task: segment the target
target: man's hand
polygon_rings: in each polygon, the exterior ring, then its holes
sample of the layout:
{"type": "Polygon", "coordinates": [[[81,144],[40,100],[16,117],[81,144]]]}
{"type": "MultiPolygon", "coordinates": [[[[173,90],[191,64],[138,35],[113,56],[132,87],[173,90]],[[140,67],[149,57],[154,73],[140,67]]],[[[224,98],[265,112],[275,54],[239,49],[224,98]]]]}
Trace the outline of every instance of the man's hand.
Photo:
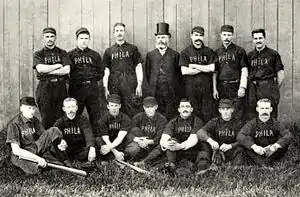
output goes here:
{"type": "Polygon", "coordinates": [[[114,155],[117,160],[119,160],[123,161],[124,159],[124,153],[116,150],[115,152],[114,150],[114,155]]]}
{"type": "Polygon", "coordinates": [[[255,151],[253,152],[255,152],[260,155],[264,155],[266,151],[264,148],[255,144],[250,147],[255,151]]]}
{"type": "Polygon", "coordinates": [[[146,137],[142,137],[140,138],[138,143],[140,147],[145,149],[150,145],[151,141],[150,139],[149,141],[146,137]]]}
{"type": "Polygon", "coordinates": [[[208,138],[207,142],[209,143],[213,150],[218,150],[219,148],[219,144],[211,138],[208,138]]]}
{"type": "Polygon", "coordinates": [[[168,146],[169,148],[168,149],[172,151],[175,151],[180,150],[184,147],[181,146],[181,144],[174,140],[170,140],[168,146]]]}
{"type": "Polygon", "coordinates": [[[108,145],[104,145],[102,146],[101,147],[100,152],[102,155],[106,155],[107,154],[111,151],[111,147],[108,145]]]}
{"type": "Polygon", "coordinates": [[[219,94],[217,90],[215,88],[213,91],[213,98],[216,100],[220,99],[219,98],[219,94]]]}
{"type": "Polygon", "coordinates": [[[240,87],[238,90],[238,97],[244,97],[245,95],[245,88],[244,87],[240,87]]]}
{"type": "Polygon", "coordinates": [[[88,157],[88,161],[90,161],[90,162],[95,160],[96,156],[96,151],[94,147],[90,147],[89,150],[88,157]]]}
{"type": "Polygon", "coordinates": [[[104,91],[106,99],[107,99],[110,94],[110,93],[107,87],[104,87],[104,91]]]}
{"type": "Polygon", "coordinates": [[[277,143],[274,143],[274,144],[266,146],[265,148],[264,146],[266,156],[269,157],[275,153],[278,149],[278,148],[282,147],[277,143]]]}
{"type": "Polygon", "coordinates": [[[232,149],[232,145],[228,144],[225,144],[225,143],[221,145],[220,148],[221,151],[225,152],[231,149],[232,149]]]}
{"type": "Polygon", "coordinates": [[[65,140],[62,139],[60,143],[60,144],[57,145],[58,149],[62,151],[65,151],[66,150],[68,146],[65,140]]]}
{"type": "Polygon", "coordinates": [[[138,97],[142,97],[142,84],[138,84],[136,88],[136,94],[138,97]]]}
{"type": "Polygon", "coordinates": [[[47,163],[45,159],[40,157],[37,161],[38,162],[38,166],[43,167],[41,168],[45,168],[47,165],[47,163]]]}

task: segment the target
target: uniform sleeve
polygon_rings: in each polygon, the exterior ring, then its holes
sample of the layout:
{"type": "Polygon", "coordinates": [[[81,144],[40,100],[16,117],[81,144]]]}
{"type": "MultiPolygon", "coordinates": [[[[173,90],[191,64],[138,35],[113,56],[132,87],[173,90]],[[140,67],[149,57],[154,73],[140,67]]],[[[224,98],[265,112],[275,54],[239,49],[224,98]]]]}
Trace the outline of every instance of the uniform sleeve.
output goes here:
{"type": "Polygon", "coordinates": [[[79,123],[80,126],[83,131],[85,138],[86,142],[86,146],[89,147],[95,147],[95,138],[93,133],[92,130],[91,126],[87,118],[86,118],[82,116],[79,123]]]}
{"type": "Polygon", "coordinates": [[[276,52],[275,59],[275,66],[276,72],[281,71],[279,70],[284,70],[284,66],[281,59],[280,55],[277,53],[276,52]]]}
{"type": "Polygon", "coordinates": [[[239,56],[241,58],[240,61],[240,67],[241,69],[245,67],[248,68],[248,64],[247,55],[245,50],[241,48],[239,56]]]}
{"type": "MultiPolygon", "coordinates": [[[[220,64],[219,59],[215,64],[215,71],[219,71],[220,67],[220,64]]],[[[218,48],[215,52],[215,53],[218,58],[218,48]]]]}
{"type": "Polygon", "coordinates": [[[108,135],[108,120],[107,116],[103,116],[98,122],[98,128],[96,129],[95,136],[97,137],[101,137],[107,135],[108,135]]]}
{"type": "Polygon", "coordinates": [[[111,70],[111,62],[110,53],[110,49],[108,49],[110,48],[106,49],[104,54],[103,57],[103,66],[106,67],[111,70]]]}
{"type": "Polygon", "coordinates": [[[45,132],[44,126],[42,124],[40,120],[35,117],[34,120],[34,127],[36,131],[38,136],[39,136],[43,135],[41,134],[45,132]]]}
{"type": "Polygon", "coordinates": [[[65,65],[71,65],[72,63],[72,62],[68,54],[64,49],[62,52],[62,64],[65,65]]]}
{"type": "Polygon", "coordinates": [[[97,80],[101,80],[103,78],[104,74],[104,65],[103,67],[102,60],[100,54],[96,52],[96,55],[95,55],[97,66],[96,64],[98,75],[99,73],[99,78],[97,78],[97,80]]]}
{"type": "Polygon", "coordinates": [[[198,130],[200,130],[203,126],[204,125],[202,120],[195,116],[194,121],[194,125],[193,123],[194,127],[192,129],[191,134],[196,134],[198,130]]]}
{"type": "Polygon", "coordinates": [[[43,59],[42,55],[40,51],[38,51],[34,53],[33,58],[33,69],[36,69],[36,66],[39,64],[44,64],[44,57],[43,59]]]}
{"type": "Polygon", "coordinates": [[[149,83],[150,79],[151,67],[151,60],[149,56],[150,56],[148,52],[146,56],[145,67],[145,74],[147,82],[149,83]]]}
{"type": "Polygon", "coordinates": [[[135,46],[134,45],[133,54],[134,65],[137,66],[137,64],[144,62],[143,61],[140,53],[137,47],[135,46]]]}
{"type": "Polygon", "coordinates": [[[172,120],[170,120],[167,124],[163,132],[163,134],[167,134],[171,136],[172,138],[174,131],[174,124],[176,120],[174,119],[172,120]]]}
{"type": "Polygon", "coordinates": [[[190,62],[185,52],[186,51],[182,51],[180,55],[179,64],[178,66],[184,66],[188,67],[188,65],[190,62]]]}
{"type": "Polygon", "coordinates": [[[278,123],[276,127],[277,128],[281,129],[280,130],[280,140],[279,138],[277,142],[281,147],[285,147],[290,144],[291,141],[293,137],[292,134],[283,124],[279,123],[278,123]]]}
{"type": "Polygon", "coordinates": [[[140,114],[137,114],[133,117],[132,122],[132,129],[131,127],[130,132],[127,133],[127,138],[129,142],[132,142],[134,138],[138,136],[139,138],[140,136],[139,132],[140,130],[139,124],[140,120],[140,116],[141,118],[140,114]]]}
{"type": "Polygon", "coordinates": [[[167,119],[165,117],[161,116],[158,120],[157,129],[156,137],[153,140],[155,145],[157,145],[159,142],[162,134],[167,124],[167,119]]]}
{"type": "Polygon", "coordinates": [[[211,49],[209,52],[208,57],[208,64],[213,64],[214,62],[214,64],[218,62],[217,54],[211,49]]]}
{"type": "Polygon", "coordinates": [[[253,131],[254,125],[253,121],[248,122],[246,125],[244,125],[240,131],[237,136],[237,140],[240,145],[242,145],[247,148],[250,149],[253,144],[255,144],[253,139],[251,135],[251,134],[253,131]]]}
{"type": "Polygon", "coordinates": [[[7,136],[6,143],[14,143],[19,145],[20,146],[21,146],[20,139],[19,129],[18,128],[16,124],[10,123],[9,125],[8,123],[7,130],[7,136]]]}
{"type": "Polygon", "coordinates": [[[53,126],[59,128],[59,130],[63,131],[65,126],[64,125],[62,118],[59,119],[55,122],[53,126]]]}
{"type": "MultiPolygon", "coordinates": [[[[243,126],[244,124],[244,122],[240,120],[239,122],[238,120],[235,124],[235,128],[234,128],[237,133],[236,135],[238,135],[238,134],[243,126]]],[[[237,140],[236,142],[229,144],[233,147],[231,148],[236,148],[239,144],[239,143],[237,140]]]]}
{"type": "Polygon", "coordinates": [[[207,141],[207,139],[213,135],[211,135],[214,131],[215,133],[216,123],[217,123],[215,119],[213,119],[211,120],[205,124],[202,128],[198,130],[196,134],[197,134],[198,139],[202,141],[207,141]]]}
{"type": "Polygon", "coordinates": [[[128,116],[124,114],[123,113],[123,117],[122,117],[120,130],[124,131],[129,132],[132,126],[132,122],[128,116]]]}

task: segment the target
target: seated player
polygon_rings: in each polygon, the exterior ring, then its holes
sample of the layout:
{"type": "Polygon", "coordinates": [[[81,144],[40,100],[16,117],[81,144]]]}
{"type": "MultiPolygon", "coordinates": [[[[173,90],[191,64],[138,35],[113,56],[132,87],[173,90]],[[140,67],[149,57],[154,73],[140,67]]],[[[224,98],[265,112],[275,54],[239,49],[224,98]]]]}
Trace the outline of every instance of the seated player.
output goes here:
{"type": "Polygon", "coordinates": [[[243,149],[240,145],[239,147],[236,137],[243,125],[243,121],[235,119],[232,115],[234,111],[234,106],[231,100],[225,99],[221,99],[219,102],[219,108],[220,116],[216,117],[211,120],[203,127],[197,132],[198,139],[202,141],[208,142],[214,150],[214,153],[212,159],[213,163],[219,165],[222,163],[229,162],[235,165],[243,165],[243,149]]]}
{"type": "Polygon", "coordinates": [[[160,142],[162,149],[166,151],[168,162],[164,165],[169,171],[173,172],[176,170],[176,166],[177,162],[183,159],[189,160],[196,164],[196,170],[203,170],[209,167],[209,156],[207,151],[209,151],[209,146],[203,146],[203,144],[198,143],[198,139],[196,133],[203,125],[203,122],[199,118],[192,114],[193,108],[190,101],[186,99],[181,99],[178,110],[179,111],[179,115],[170,121],[167,125],[162,135],[160,142]]]}
{"type": "Polygon", "coordinates": [[[35,101],[33,97],[23,97],[20,101],[20,114],[16,116],[8,123],[7,130],[7,138],[6,142],[10,144],[12,152],[11,158],[11,162],[16,166],[22,169],[28,175],[38,174],[42,171],[40,167],[45,168],[47,164],[46,161],[60,164],[64,165],[63,164],[62,156],[67,147],[66,142],[62,138],[62,134],[58,128],[52,127],[47,130],[45,130],[40,121],[34,116],[36,109],[36,105],[35,101]]]}
{"type": "Polygon", "coordinates": [[[270,165],[275,161],[281,158],[286,152],[290,143],[292,136],[291,132],[282,124],[274,118],[270,116],[273,109],[271,106],[271,101],[266,98],[258,100],[256,110],[258,112],[258,116],[250,121],[242,128],[237,137],[238,142],[246,148],[247,159],[251,162],[256,164],[260,166],[270,165]]]}
{"type": "Polygon", "coordinates": [[[140,159],[144,159],[140,162],[136,162],[135,165],[140,166],[151,165],[151,161],[156,158],[161,154],[161,149],[159,143],[162,133],[165,128],[167,121],[165,117],[157,111],[158,105],[154,97],[146,97],[143,101],[143,105],[144,111],[134,116],[132,122],[133,127],[132,127],[131,131],[128,135],[128,140],[129,144],[127,146],[125,150],[125,155],[135,160],[140,159]]]}
{"type": "MultiPolygon", "coordinates": [[[[62,108],[65,113],[66,114],[55,122],[54,126],[59,128],[63,134],[63,138],[67,143],[68,147],[66,150],[66,155],[68,159],[74,163],[77,163],[77,161],[84,162],[91,162],[95,160],[96,155],[95,142],[95,138],[91,128],[90,123],[88,119],[82,115],[76,114],[78,109],[77,100],[73,98],[66,98],[63,102],[63,108],[62,108]]],[[[82,164],[81,162],[77,164],[82,164]]],[[[80,166],[83,167],[84,165],[80,166]]]]}
{"type": "Polygon", "coordinates": [[[113,94],[108,96],[107,100],[108,104],[107,103],[108,113],[101,118],[99,122],[99,127],[96,132],[96,143],[99,149],[101,154],[99,159],[106,160],[116,159],[119,160],[124,160],[124,150],[126,145],[125,142],[125,137],[131,128],[131,121],[129,117],[120,111],[121,106],[120,102],[120,98],[117,94],[113,94]]]}

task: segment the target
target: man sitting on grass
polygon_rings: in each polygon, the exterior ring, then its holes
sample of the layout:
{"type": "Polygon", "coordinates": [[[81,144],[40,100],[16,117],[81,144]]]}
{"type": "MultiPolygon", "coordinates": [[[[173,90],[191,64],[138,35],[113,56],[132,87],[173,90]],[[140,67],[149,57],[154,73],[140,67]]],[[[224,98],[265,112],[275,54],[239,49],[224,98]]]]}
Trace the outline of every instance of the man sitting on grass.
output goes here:
{"type": "Polygon", "coordinates": [[[244,126],[238,134],[237,139],[241,145],[242,145],[247,149],[246,153],[250,162],[254,163],[260,166],[270,165],[275,161],[281,158],[286,152],[290,143],[292,136],[291,132],[286,128],[278,121],[270,116],[273,109],[271,106],[271,101],[266,98],[258,100],[256,110],[259,116],[253,119],[244,126]]]}
{"type": "Polygon", "coordinates": [[[159,141],[167,123],[166,119],[163,115],[156,111],[158,109],[158,105],[154,97],[146,97],[143,101],[143,105],[144,111],[134,116],[132,122],[133,122],[133,126],[130,133],[128,135],[128,139],[129,143],[125,150],[125,154],[130,158],[134,160],[143,159],[142,161],[134,163],[136,165],[141,167],[145,167],[145,165],[151,165],[153,160],[157,158],[161,153],[161,148],[159,144],[159,141]]]}
{"type": "Polygon", "coordinates": [[[63,110],[66,114],[55,122],[54,126],[59,128],[63,134],[63,138],[67,143],[68,147],[66,153],[67,158],[74,162],[74,164],[78,164],[78,167],[89,167],[92,161],[94,161],[96,156],[95,143],[95,138],[91,128],[90,123],[88,119],[82,115],[76,114],[78,109],[77,100],[73,98],[66,98],[63,102],[63,110]],[[84,161],[86,163],[80,163],[84,161]]]}
{"type": "Polygon", "coordinates": [[[40,121],[34,116],[36,109],[36,105],[35,101],[33,97],[23,97],[20,101],[20,114],[16,116],[8,123],[7,130],[7,138],[6,142],[10,144],[12,152],[11,158],[11,162],[16,166],[20,168],[28,175],[38,174],[42,171],[39,167],[45,168],[47,164],[46,160],[50,162],[63,165],[63,161],[62,156],[67,147],[66,142],[62,138],[62,134],[58,128],[52,127],[47,130],[45,130],[40,121]]]}
{"type": "Polygon", "coordinates": [[[221,99],[219,102],[219,108],[220,116],[212,119],[203,127],[197,132],[198,139],[202,141],[208,142],[211,146],[213,150],[212,158],[212,162],[218,165],[223,164],[221,163],[229,162],[234,165],[243,165],[243,149],[240,145],[239,147],[236,137],[243,125],[242,121],[234,118],[232,115],[234,111],[234,106],[231,100],[227,99],[221,99]]]}
{"type": "Polygon", "coordinates": [[[168,161],[165,165],[167,170],[173,173],[176,171],[176,165],[178,161],[185,159],[189,160],[196,164],[197,170],[203,170],[209,167],[209,160],[207,151],[210,150],[198,143],[196,132],[203,126],[203,122],[199,118],[192,114],[193,108],[190,101],[186,99],[181,99],[178,110],[179,111],[179,115],[170,121],[167,125],[162,135],[160,142],[162,149],[166,151],[168,161]]]}
{"type": "Polygon", "coordinates": [[[96,132],[96,141],[97,145],[100,149],[100,154],[101,152],[100,159],[103,160],[112,160],[110,159],[124,160],[124,150],[126,145],[125,142],[125,137],[130,129],[131,127],[131,121],[129,117],[120,111],[121,106],[120,102],[120,98],[117,94],[112,94],[108,96],[107,101],[108,114],[104,115],[99,122],[99,127],[96,132]]]}

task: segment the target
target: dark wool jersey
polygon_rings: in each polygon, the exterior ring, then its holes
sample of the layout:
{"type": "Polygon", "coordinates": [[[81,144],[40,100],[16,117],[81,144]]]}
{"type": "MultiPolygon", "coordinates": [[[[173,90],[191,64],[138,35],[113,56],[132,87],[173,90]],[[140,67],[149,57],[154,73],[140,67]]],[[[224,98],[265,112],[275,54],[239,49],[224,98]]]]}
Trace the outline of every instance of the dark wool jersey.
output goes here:
{"type": "Polygon", "coordinates": [[[29,150],[29,151],[35,147],[36,146],[34,142],[39,139],[39,138],[44,131],[45,131],[40,121],[35,117],[34,117],[30,120],[26,119],[20,112],[20,114],[16,116],[8,123],[7,130],[7,136],[6,143],[14,143],[19,145],[21,149],[29,150]]]}
{"type": "Polygon", "coordinates": [[[128,74],[135,75],[135,68],[137,64],[142,63],[142,60],[141,55],[136,46],[126,42],[125,43],[121,45],[115,44],[108,48],[106,50],[103,57],[103,62],[104,66],[110,69],[110,73],[113,74],[116,72],[124,73],[128,74]]]}
{"type": "Polygon", "coordinates": [[[257,51],[256,49],[248,53],[249,76],[250,79],[255,80],[265,79],[277,76],[277,72],[284,69],[284,67],[282,63],[281,58],[278,52],[274,50],[267,47],[267,46],[261,51],[257,51]]]}
{"type": "Polygon", "coordinates": [[[172,137],[177,139],[179,143],[183,142],[183,141],[187,140],[191,133],[192,134],[196,134],[196,133],[203,125],[203,124],[202,120],[197,117],[193,115],[192,114],[189,118],[185,119],[184,119],[179,116],[178,116],[170,121],[168,123],[163,133],[166,134],[170,135],[172,137]]]}
{"type": "MultiPolygon", "coordinates": [[[[58,64],[67,65],[71,65],[71,62],[68,56],[66,51],[55,46],[53,49],[50,49],[46,47],[34,53],[33,62],[33,68],[36,69],[36,66],[39,64],[44,64],[51,65],[58,64]]],[[[40,80],[48,80],[56,78],[60,78],[63,76],[56,75],[52,75],[44,73],[41,73],[37,72],[37,79],[40,80]]]]}
{"type": "Polygon", "coordinates": [[[239,120],[233,119],[229,121],[227,121],[223,120],[221,116],[212,119],[203,127],[197,133],[198,138],[203,141],[208,141],[206,140],[210,137],[221,145],[225,143],[226,144],[231,144],[233,147],[237,145],[237,141],[236,138],[238,133],[243,126],[243,122],[239,120]]]}
{"type": "Polygon", "coordinates": [[[237,138],[240,144],[241,144],[247,148],[250,149],[253,144],[255,144],[263,147],[267,146],[271,144],[277,143],[282,147],[284,147],[289,144],[292,138],[292,136],[291,132],[275,119],[274,118],[270,118],[267,122],[263,122],[257,117],[252,120],[245,125],[241,130],[237,138]]]}
{"type": "Polygon", "coordinates": [[[79,149],[85,147],[95,147],[95,139],[88,119],[85,117],[81,115],[77,115],[73,120],[71,120],[65,115],[59,119],[55,122],[54,126],[59,128],[63,134],[63,139],[67,142],[68,146],[68,149],[79,149]]]}
{"type": "Polygon", "coordinates": [[[130,128],[131,130],[132,123],[129,117],[125,114],[121,112],[120,112],[118,116],[115,117],[111,115],[108,113],[101,118],[99,122],[99,129],[97,129],[97,131],[95,135],[98,137],[101,137],[106,135],[109,136],[110,141],[113,141],[118,135],[119,131],[125,131],[129,132],[130,128]]]}
{"type": "Polygon", "coordinates": [[[218,61],[216,65],[216,69],[218,72],[218,80],[223,81],[239,80],[241,75],[241,70],[243,67],[247,67],[247,55],[245,50],[241,47],[233,43],[231,43],[226,49],[223,44],[218,50],[217,48],[216,53],[218,57],[218,61]]]}
{"type": "Polygon", "coordinates": [[[162,56],[158,49],[154,49],[154,50],[148,53],[147,52],[145,67],[145,73],[149,86],[150,95],[155,96],[156,88],[157,83],[158,79],[167,81],[171,87],[171,88],[175,89],[178,88],[178,85],[180,81],[181,75],[181,71],[179,65],[178,67],[179,61],[179,53],[169,48],[167,48],[165,54],[163,55],[162,56]]]}
{"type": "MultiPolygon", "coordinates": [[[[207,47],[202,44],[202,47],[199,49],[195,48],[194,45],[191,45],[185,49],[181,52],[180,57],[179,66],[184,66],[188,67],[188,64],[194,64],[207,65],[215,63],[218,61],[217,57],[215,53],[211,48],[207,47]]],[[[208,85],[212,84],[212,73],[207,73],[201,72],[195,75],[184,75],[183,78],[184,82],[187,83],[195,84],[208,85]]]]}
{"type": "Polygon", "coordinates": [[[141,130],[140,131],[139,133],[134,133],[135,136],[140,137],[146,136],[150,139],[152,139],[154,140],[154,144],[158,144],[159,141],[161,137],[163,130],[164,130],[167,123],[167,119],[161,114],[158,112],[155,113],[154,117],[150,118],[147,116],[145,112],[141,112],[133,117],[132,122],[133,128],[136,127],[137,127],[141,130]]]}
{"type": "Polygon", "coordinates": [[[101,57],[99,53],[89,48],[86,48],[83,50],[76,48],[68,52],[68,55],[72,63],[71,66],[70,76],[71,80],[81,82],[81,81],[94,80],[98,81],[99,80],[103,78],[104,74],[104,66],[103,68],[101,57]]]}

